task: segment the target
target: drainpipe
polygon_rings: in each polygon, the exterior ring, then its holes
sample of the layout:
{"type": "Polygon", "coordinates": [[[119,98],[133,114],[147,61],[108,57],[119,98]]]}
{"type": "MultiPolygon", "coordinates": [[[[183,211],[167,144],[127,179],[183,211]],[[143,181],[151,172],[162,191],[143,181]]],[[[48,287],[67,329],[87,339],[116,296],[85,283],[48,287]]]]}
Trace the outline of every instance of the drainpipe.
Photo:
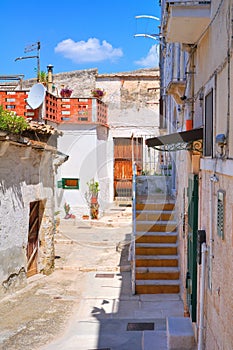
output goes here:
{"type": "Polygon", "coordinates": [[[210,218],[209,223],[209,264],[209,287],[211,291],[212,289],[212,269],[213,251],[213,241],[214,243],[213,234],[213,203],[214,187],[214,183],[218,182],[219,181],[218,177],[214,174],[210,177],[210,196],[209,205],[210,205],[209,209],[210,213],[209,218],[210,218]]]}
{"type": "MultiPolygon", "coordinates": [[[[188,100],[187,100],[189,108],[188,109],[188,114],[186,118],[186,130],[192,130],[193,126],[194,106],[194,81],[195,67],[194,60],[195,48],[189,46],[185,46],[185,48],[189,53],[189,60],[190,62],[189,67],[189,71],[186,71],[185,73],[187,77],[187,81],[189,81],[189,86],[187,94],[188,96],[188,100]],[[190,75],[190,79],[189,77],[190,75]]],[[[186,96],[183,96],[184,99],[186,99],[186,96]]]]}
{"type": "Polygon", "coordinates": [[[206,258],[206,253],[208,250],[208,249],[205,242],[202,244],[201,257],[201,277],[200,296],[200,308],[199,319],[198,338],[198,350],[203,350],[203,340],[204,320],[204,306],[205,286],[205,278],[206,258]]]}

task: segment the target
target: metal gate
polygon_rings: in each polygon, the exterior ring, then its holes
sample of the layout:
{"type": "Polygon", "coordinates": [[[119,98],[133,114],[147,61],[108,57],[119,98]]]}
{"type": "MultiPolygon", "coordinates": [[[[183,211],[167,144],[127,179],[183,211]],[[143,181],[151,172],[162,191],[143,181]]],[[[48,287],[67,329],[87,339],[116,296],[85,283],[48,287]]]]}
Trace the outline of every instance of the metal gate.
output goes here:
{"type": "Polygon", "coordinates": [[[197,241],[198,219],[198,175],[191,174],[189,175],[188,190],[188,240],[187,273],[186,278],[187,298],[187,302],[189,309],[192,321],[196,323],[196,315],[197,293],[197,241]]]}
{"type": "Polygon", "coordinates": [[[30,207],[29,228],[28,238],[27,253],[27,277],[37,274],[38,270],[38,240],[40,224],[40,201],[30,202],[30,207]]]}

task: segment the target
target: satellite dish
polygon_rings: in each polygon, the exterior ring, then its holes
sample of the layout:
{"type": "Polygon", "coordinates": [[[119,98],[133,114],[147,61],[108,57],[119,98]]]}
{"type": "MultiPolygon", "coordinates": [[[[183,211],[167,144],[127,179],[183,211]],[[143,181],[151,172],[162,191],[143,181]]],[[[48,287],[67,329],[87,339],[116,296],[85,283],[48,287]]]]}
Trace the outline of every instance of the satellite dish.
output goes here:
{"type": "Polygon", "coordinates": [[[33,85],[29,92],[27,100],[28,105],[33,109],[37,109],[43,103],[45,96],[46,90],[43,84],[39,83],[33,85]]]}

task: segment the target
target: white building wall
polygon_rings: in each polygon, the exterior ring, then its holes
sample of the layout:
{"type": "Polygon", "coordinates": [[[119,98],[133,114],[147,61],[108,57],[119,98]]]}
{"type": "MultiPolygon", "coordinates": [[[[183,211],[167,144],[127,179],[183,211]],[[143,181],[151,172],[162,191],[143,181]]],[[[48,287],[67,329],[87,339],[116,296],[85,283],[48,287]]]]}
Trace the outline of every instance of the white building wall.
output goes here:
{"type": "Polygon", "coordinates": [[[113,151],[112,140],[109,141],[108,133],[108,128],[102,126],[86,125],[79,125],[79,126],[64,124],[59,128],[63,131],[63,135],[58,142],[58,150],[70,156],[69,157],[68,161],[62,165],[58,171],[57,178],[59,181],[63,178],[80,178],[79,189],[56,189],[56,206],[62,210],[66,201],[71,207],[71,212],[80,218],[83,214],[88,214],[89,211],[85,197],[85,193],[87,190],[87,183],[93,178],[100,183],[100,195],[99,199],[100,205],[100,210],[104,210],[112,201],[113,176],[112,172],[113,164],[113,151]]]}

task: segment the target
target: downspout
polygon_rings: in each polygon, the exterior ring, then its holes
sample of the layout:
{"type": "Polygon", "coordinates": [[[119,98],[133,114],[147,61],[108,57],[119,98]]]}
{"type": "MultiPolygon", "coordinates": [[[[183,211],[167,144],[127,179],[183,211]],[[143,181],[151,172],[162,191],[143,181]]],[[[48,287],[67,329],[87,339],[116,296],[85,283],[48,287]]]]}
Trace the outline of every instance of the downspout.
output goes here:
{"type": "Polygon", "coordinates": [[[213,254],[213,241],[214,243],[213,234],[213,209],[214,211],[213,204],[214,187],[214,183],[215,183],[219,181],[218,177],[214,174],[210,177],[210,190],[209,209],[210,213],[209,218],[210,218],[209,223],[209,268],[208,281],[209,289],[212,290],[212,262],[214,257],[213,254]]]}
{"type": "Polygon", "coordinates": [[[205,287],[205,278],[206,258],[206,254],[208,250],[208,249],[205,242],[202,244],[201,257],[201,277],[200,296],[200,308],[199,319],[198,338],[198,350],[203,350],[203,340],[204,320],[204,307],[205,287]]]}

